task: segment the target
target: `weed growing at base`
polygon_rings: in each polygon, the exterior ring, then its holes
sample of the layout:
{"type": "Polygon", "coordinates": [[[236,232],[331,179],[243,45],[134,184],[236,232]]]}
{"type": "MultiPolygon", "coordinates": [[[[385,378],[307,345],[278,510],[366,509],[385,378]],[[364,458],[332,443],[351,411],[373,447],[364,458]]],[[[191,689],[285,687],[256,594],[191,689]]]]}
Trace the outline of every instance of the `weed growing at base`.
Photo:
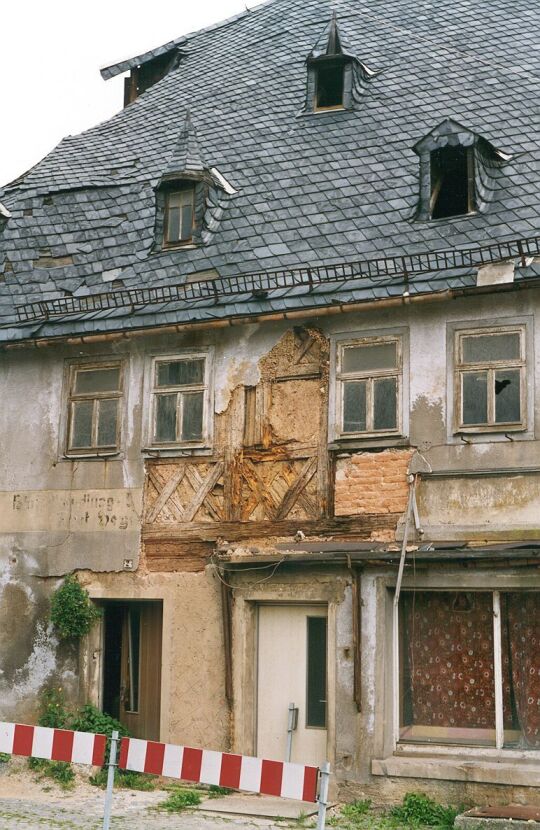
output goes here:
{"type": "Polygon", "coordinates": [[[451,830],[454,824],[454,820],[461,810],[453,807],[439,804],[422,793],[407,793],[401,805],[396,806],[385,812],[377,812],[372,809],[370,800],[359,800],[343,805],[337,814],[330,817],[327,821],[327,825],[345,830],[401,830],[405,828],[416,830],[423,828],[436,828],[436,830],[451,830]]]}
{"type": "Polygon", "coordinates": [[[171,791],[167,799],[159,805],[159,809],[169,812],[180,812],[189,807],[199,805],[202,801],[201,796],[197,791],[188,789],[176,789],[171,791]]]}

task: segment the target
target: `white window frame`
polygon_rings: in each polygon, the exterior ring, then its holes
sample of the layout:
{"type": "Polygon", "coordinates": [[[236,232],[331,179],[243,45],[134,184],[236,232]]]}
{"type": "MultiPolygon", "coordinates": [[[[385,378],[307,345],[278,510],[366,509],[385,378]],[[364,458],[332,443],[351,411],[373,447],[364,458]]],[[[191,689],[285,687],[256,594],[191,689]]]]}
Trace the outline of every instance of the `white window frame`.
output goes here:
{"type": "Polygon", "coordinates": [[[408,412],[405,401],[408,397],[408,386],[406,373],[408,344],[405,330],[401,328],[381,331],[344,334],[339,335],[332,339],[329,403],[330,401],[329,432],[330,439],[339,441],[372,439],[394,439],[405,436],[408,425],[408,412]],[[348,347],[377,345],[395,341],[397,345],[397,367],[395,371],[389,370],[344,373],[341,368],[344,349],[348,347]],[[373,380],[387,377],[397,377],[396,404],[397,423],[395,429],[374,430],[372,426],[373,414],[373,402],[372,398],[373,380]],[[367,380],[367,417],[366,430],[361,432],[344,432],[343,427],[343,391],[344,381],[367,380]]]}
{"type": "Polygon", "coordinates": [[[527,376],[528,372],[527,349],[527,332],[525,322],[514,325],[478,327],[456,329],[454,333],[454,381],[453,385],[454,405],[454,433],[506,433],[512,431],[525,431],[527,427],[527,376]],[[465,337],[516,333],[520,338],[520,359],[491,360],[475,363],[463,363],[463,341],[465,337]],[[503,369],[518,369],[520,373],[520,416],[520,422],[495,423],[494,372],[503,369]],[[466,373],[488,371],[488,424],[468,425],[463,424],[463,378],[466,373]]]}
{"type": "MultiPolygon", "coordinates": [[[[120,455],[123,431],[123,423],[125,404],[125,363],[124,359],[108,358],[90,358],[77,361],[68,361],[66,368],[65,380],[64,415],[63,419],[65,424],[62,441],[64,457],[79,458],[116,456],[120,455]],[[116,445],[102,448],[96,445],[89,448],[72,447],[73,413],[73,404],[78,401],[89,400],[95,401],[113,398],[118,400],[116,431],[116,445]],[[117,368],[119,372],[119,390],[114,392],[75,393],[74,386],[77,372],[117,368]]],[[[97,429],[97,421],[95,413],[96,404],[94,402],[94,412],[92,420],[92,429],[94,440],[97,429]]]]}
{"type": "Polygon", "coordinates": [[[156,354],[151,358],[147,388],[149,405],[148,410],[147,449],[161,450],[165,452],[181,449],[202,449],[209,448],[212,444],[213,422],[213,352],[208,349],[182,351],[166,354],[156,354]],[[155,440],[156,428],[156,416],[157,410],[156,403],[157,395],[169,392],[181,395],[183,392],[204,391],[203,402],[202,436],[199,440],[189,441],[159,442],[155,440]],[[201,360],[205,360],[204,377],[204,384],[169,387],[156,387],[156,380],[157,364],[164,362],[174,362],[184,360],[201,360]]]}
{"type": "MultiPolygon", "coordinates": [[[[540,758],[540,749],[521,749],[504,746],[505,733],[503,715],[502,631],[501,624],[501,594],[520,591],[540,593],[540,585],[512,585],[510,579],[508,585],[493,587],[493,580],[485,579],[486,587],[468,586],[462,584],[462,580],[455,581],[449,578],[447,586],[441,587],[430,585],[422,588],[418,585],[404,585],[403,592],[415,589],[433,593],[451,591],[491,594],[493,603],[493,649],[494,671],[495,739],[493,746],[470,743],[436,743],[428,744],[418,740],[416,746],[421,753],[452,754],[464,751],[467,755],[492,756],[514,758],[540,758]]],[[[401,606],[392,602],[392,691],[393,750],[395,754],[399,749],[414,753],[415,749],[415,740],[401,741],[401,654],[400,650],[401,638],[400,627],[401,623],[400,612],[401,606]]]]}

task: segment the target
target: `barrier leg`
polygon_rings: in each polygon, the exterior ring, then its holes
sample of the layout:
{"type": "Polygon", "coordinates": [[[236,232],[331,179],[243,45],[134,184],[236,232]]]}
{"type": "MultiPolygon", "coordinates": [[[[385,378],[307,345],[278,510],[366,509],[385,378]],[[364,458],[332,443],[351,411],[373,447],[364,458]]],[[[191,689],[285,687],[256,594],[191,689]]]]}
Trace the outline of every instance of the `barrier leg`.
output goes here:
{"type": "Polygon", "coordinates": [[[107,784],[104,809],[103,830],[109,830],[110,826],[115,770],[117,766],[116,760],[117,756],[117,745],[119,734],[117,730],[112,732],[110,751],[108,766],[107,784]]]}
{"type": "Polygon", "coordinates": [[[329,782],[330,776],[330,766],[329,762],[324,762],[320,769],[320,782],[318,803],[319,807],[318,811],[317,830],[325,830],[326,815],[328,803],[329,782]]]}

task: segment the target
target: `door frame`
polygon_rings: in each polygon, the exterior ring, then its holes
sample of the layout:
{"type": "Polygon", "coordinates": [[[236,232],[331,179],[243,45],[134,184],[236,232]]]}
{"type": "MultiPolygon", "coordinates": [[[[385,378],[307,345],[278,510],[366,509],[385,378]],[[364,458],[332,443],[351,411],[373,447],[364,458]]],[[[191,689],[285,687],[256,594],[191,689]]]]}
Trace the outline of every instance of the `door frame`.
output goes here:
{"type": "Polygon", "coordinates": [[[295,596],[295,585],[291,584],[285,596],[283,591],[266,589],[263,595],[258,596],[246,591],[235,595],[235,613],[233,621],[233,639],[235,643],[233,666],[234,710],[234,730],[233,743],[235,751],[243,754],[252,755],[256,753],[257,740],[258,646],[258,609],[260,605],[297,606],[325,606],[327,610],[327,733],[326,759],[333,765],[335,760],[337,662],[336,657],[337,629],[336,625],[337,605],[334,592],[324,592],[325,585],[321,586],[322,590],[313,596],[302,598],[295,596]]]}

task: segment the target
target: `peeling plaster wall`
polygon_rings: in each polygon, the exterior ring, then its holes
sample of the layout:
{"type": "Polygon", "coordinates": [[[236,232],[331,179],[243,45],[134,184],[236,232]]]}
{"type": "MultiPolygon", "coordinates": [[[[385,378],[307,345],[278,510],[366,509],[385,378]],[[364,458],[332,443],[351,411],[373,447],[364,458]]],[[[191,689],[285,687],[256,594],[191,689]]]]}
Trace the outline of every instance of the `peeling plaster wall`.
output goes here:
{"type": "MultiPolygon", "coordinates": [[[[162,697],[161,716],[161,740],[179,744],[221,749],[230,749],[230,725],[228,705],[225,697],[223,637],[219,580],[210,568],[201,573],[96,575],[87,573],[81,575],[83,583],[93,599],[161,600],[163,605],[162,697]]],[[[88,666],[82,696],[99,706],[101,690],[100,665],[88,666]]],[[[94,663],[99,661],[98,654],[94,663]]]]}

